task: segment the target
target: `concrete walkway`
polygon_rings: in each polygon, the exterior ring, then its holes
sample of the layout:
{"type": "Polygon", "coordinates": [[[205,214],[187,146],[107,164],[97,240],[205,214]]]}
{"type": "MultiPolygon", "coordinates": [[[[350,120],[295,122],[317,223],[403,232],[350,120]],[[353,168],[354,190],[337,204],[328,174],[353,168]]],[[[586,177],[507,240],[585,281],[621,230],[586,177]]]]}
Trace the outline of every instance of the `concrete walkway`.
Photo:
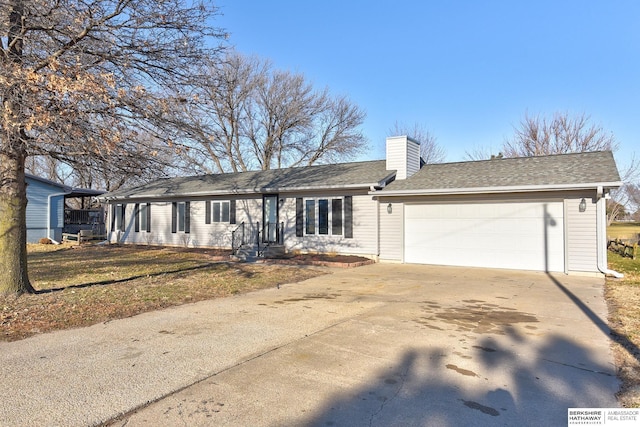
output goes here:
{"type": "Polygon", "coordinates": [[[75,330],[46,334],[13,343],[0,343],[0,426],[79,426],[109,423],[122,426],[193,425],[443,426],[467,425],[566,425],[568,407],[617,407],[614,393],[619,389],[609,347],[602,279],[498,270],[378,264],[347,270],[332,270],[332,274],[297,283],[229,298],[193,304],[75,330]]]}

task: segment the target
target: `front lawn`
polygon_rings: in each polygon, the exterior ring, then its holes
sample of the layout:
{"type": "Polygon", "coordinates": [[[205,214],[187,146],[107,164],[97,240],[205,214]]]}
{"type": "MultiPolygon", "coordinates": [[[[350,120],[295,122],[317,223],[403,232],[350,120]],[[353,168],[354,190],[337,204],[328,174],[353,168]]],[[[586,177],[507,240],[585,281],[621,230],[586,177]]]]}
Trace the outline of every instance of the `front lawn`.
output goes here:
{"type": "Polygon", "coordinates": [[[640,236],[640,223],[614,223],[607,227],[607,239],[638,239],[640,236]]]}
{"type": "Polygon", "coordinates": [[[608,251],[609,267],[624,274],[624,279],[606,279],[605,296],[609,310],[609,324],[614,342],[612,347],[615,360],[618,370],[618,376],[622,382],[621,390],[618,396],[620,403],[626,407],[640,407],[640,259],[633,260],[629,258],[624,258],[617,254],[608,251]]]}
{"type": "Polygon", "coordinates": [[[324,273],[321,269],[295,266],[245,264],[221,261],[229,252],[212,250],[196,250],[147,246],[86,245],[78,246],[29,245],[28,265],[30,278],[37,294],[19,296],[0,296],[0,341],[11,341],[54,330],[85,326],[172,306],[251,291],[304,280],[324,273]]]}

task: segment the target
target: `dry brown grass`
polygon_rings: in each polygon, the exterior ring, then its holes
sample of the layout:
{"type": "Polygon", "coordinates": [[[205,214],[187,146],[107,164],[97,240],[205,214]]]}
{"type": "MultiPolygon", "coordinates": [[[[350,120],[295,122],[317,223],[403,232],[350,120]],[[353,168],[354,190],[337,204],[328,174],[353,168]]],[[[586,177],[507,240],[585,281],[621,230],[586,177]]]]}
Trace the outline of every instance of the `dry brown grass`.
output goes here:
{"type": "Polygon", "coordinates": [[[617,398],[624,407],[640,407],[640,259],[633,260],[629,258],[624,258],[616,254],[609,252],[609,267],[626,275],[623,279],[607,279],[605,289],[605,296],[609,310],[609,323],[614,341],[612,348],[616,365],[618,369],[618,376],[623,384],[617,398]]]}
{"type": "Polygon", "coordinates": [[[29,245],[28,265],[31,281],[38,293],[19,296],[0,296],[0,341],[11,341],[50,331],[85,326],[172,306],[236,294],[298,281],[323,274],[323,270],[296,266],[262,265],[221,262],[221,256],[228,255],[228,251],[202,250],[191,250],[183,248],[165,248],[149,246],[109,246],[89,245],[77,246],[29,245]]]}

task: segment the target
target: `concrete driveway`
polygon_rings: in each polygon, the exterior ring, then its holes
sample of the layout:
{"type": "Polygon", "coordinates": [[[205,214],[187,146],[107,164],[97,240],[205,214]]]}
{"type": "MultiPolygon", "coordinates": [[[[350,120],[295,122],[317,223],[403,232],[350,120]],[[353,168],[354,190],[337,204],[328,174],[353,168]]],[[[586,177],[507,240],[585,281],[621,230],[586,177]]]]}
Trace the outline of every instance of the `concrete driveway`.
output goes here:
{"type": "Polygon", "coordinates": [[[94,425],[107,422],[121,426],[182,425],[452,426],[463,425],[566,425],[568,407],[617,407],[614,393],[619,389],[610,350],[602,288],[604,279],[498,270],[383,264],[345,270],[332,270],[330,275],[236,297],[198,303],[75,330],[47,334],[14,343],[0,343],[0,425],[94,425]]]}

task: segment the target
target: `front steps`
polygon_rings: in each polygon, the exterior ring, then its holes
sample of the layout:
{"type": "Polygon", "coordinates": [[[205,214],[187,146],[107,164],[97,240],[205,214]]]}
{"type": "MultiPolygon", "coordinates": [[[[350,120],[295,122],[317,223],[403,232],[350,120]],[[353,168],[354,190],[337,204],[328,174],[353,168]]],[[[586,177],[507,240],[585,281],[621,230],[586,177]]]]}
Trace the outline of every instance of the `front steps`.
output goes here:
{"type": "Polygon", "coordinates": [[[278,258],[283,256],[286,253],[284,245],[270,244],[271,245],[264,244],[259,247],[256,245],[244,245],[240,247],[232,257],[237,260],[247,262],[254,262],[263,258],[278,258]]]}

